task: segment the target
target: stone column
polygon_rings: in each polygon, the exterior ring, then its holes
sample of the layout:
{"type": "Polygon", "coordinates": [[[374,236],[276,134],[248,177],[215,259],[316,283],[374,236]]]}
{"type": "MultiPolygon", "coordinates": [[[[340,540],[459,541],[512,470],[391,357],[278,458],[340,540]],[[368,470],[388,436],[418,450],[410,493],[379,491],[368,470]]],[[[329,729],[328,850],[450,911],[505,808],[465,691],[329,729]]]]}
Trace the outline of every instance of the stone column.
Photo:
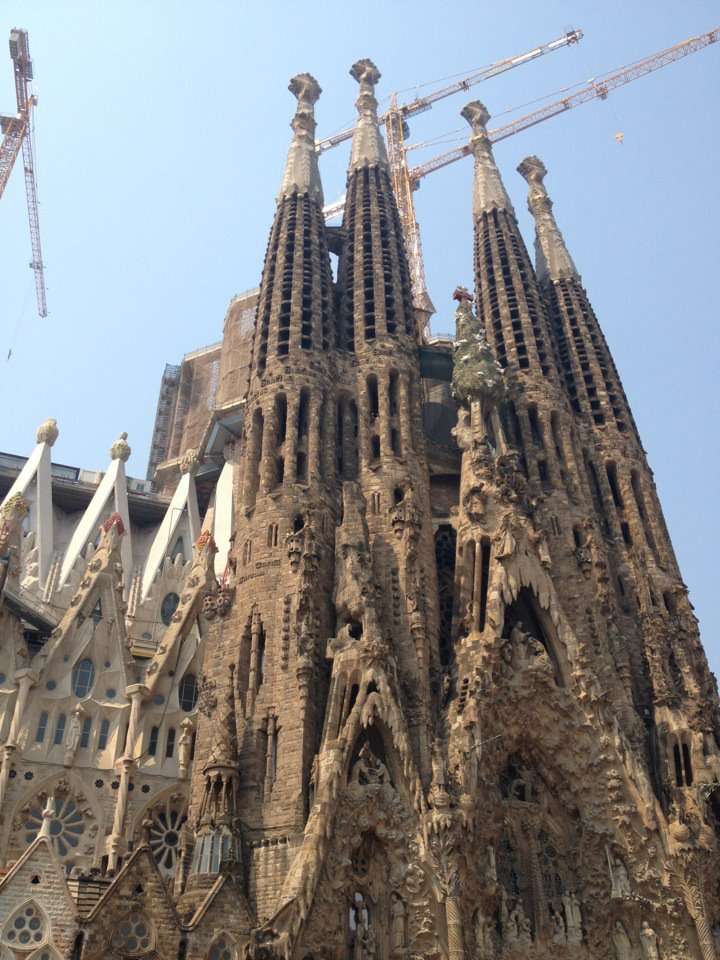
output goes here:
{"type": "Polygon", "coordinates": [[[382,458],[389,457],[393,455],[390,437],[391,437],[391,423],[388,392],[389,390],[389,376],[383,371],[378,371],[378,378],[379,431],[382,458]]]}
{"type": "Polygon", "coordinates": [[[325,398],[324,409],[324,421],[321,425],[322,429],[322,443],[320,454],[323,459],[324,468],[323,472],[326,482],[330,485],[334,483],[336,471],[336,405],[332,395],[328,394],[325,398]]]}
{"type": "Polygon", "coordinates": [[[14,744],[6,744],[3,748],[2,765],[0,768],[0,808],[1,808],[5,798],[13,754],[16,748],[14,744]]]}
{"type": "Polygon", "coordinates": [[[277,469],[276,464],[276,448],[278,421],[273,403],[265,416],[260,467],[260,492],[265,495],[272,490],[276,484],[277,469]]]}
{"type": "Polygon", "coordinates": [[[309,429],[307,445],[308,458],[307,471],[308,482],[319,481],[323,473],[322,466],[321,433],[322,398],[314,393],[310,401],[309,415],[309,429]]]}
{"type": "Polygon", "coordinates": [[[135,765],[133,759],[127,755],[120,759],[121,766],[119,786],[117,793],[114,820],[110,840],[110,849],[108,857],[108,868],[112,870],[116,869],[123,833],[127,806],[128,790],[131,773],[135,765]]]}
{"type": "Polygon", "coordinates": [[[459,899],[454,891],[446,897],[445,904],[445,908],[448,938],[448,954],[449,960],[464,960],[464,950],[462,922],[459,899]]]}
{"type": "Polygon", "coordinates": [[[266,800],[271,794],[273,783],[273,755],[275,746],[276,728],[276,718],[272,713],[267,717],[266,752],[264,793],[266,800]]]}
{"type": "Polygon", "coordinates": [[[17,671],[15,675],[15,681],[17,685],[17,692],[11,724],[9,733],[6,741],[6,745],[15,746],[17,742],[17,738],[22,726],[22,721],[30,689],[37,681],[37,676],[28,668],[24,668],[17,671]]]}
{"type": "Polygon", "coordinates": [[[250,662],[246,703],[246,718],[251,717],[253,712],[258,683],[258,667],[259,645],[260,623],[258,609],[254,608],[252,613],[251,624],[251,643],[250,662]]]}
{"type": "Polygon", "coordinates": [[[371,438],[373,431],[373,423],[370,413],[370,405],[368,395],[368,389],[366,380],[362,379],[359,382],[359,387],[357,395],[358,405],[358,410],[359,446],[361,458],[364,465],[370,464],[373,460],[371,446],[371,438]]]}
{"type": "Polygon", "coordinates": [[[296,467],[298,444],[298,425],[299,397],[296,392],[288,397],[285,449],[284,483],[294,483],[297,477],[296,467]]]}
{"type": "Polygon", "coordinates": [[[126,740],[125,754],[133,758],[137,757],[139,752],[137,741],[141,736],[142,732],[140,729],[139,719],[143,699],[149,692],[148,688],[141,684],[131,684],[126,689],[126,695],[130,702],[130,713],[128,725],[128,732],[126,740]]]}
{"type": "Polygon", "coordinates": [[[399,407],[398,416],[400,432],[401,446],[403,456],[407,457],[409,453],[413,449],[411,419],[412,414],[410,408],[408,374],[401,374],[399,377],[399,407]]]}
{"type": "Polygon", "coordinates": [[[248,448],[248,454],[246,459],[243,480],[243,491],[242,496],[243,506],[248,510],[254,503],[259,483],[258,473],[260,468],[262,438],[259,434],[261,433],[256,424],[253,411],[251,424],[249,429],[248,448]]]}

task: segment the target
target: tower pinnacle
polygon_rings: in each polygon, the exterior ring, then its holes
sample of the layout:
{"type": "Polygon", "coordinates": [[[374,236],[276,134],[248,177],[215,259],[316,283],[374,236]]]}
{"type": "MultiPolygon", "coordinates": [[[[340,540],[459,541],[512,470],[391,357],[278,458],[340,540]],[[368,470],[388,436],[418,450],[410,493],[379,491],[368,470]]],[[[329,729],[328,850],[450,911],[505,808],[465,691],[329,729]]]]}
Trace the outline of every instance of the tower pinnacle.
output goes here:
{"type": "Polygon", "coordinates": [[[528,183],[528,208],[535,220],[536,230],[535,246],[536,250],[536,273],[541,282],[569,277],[579,278],[577,270],[565,244],[552,212],[553,203],[549,197],[543,181],[548,171],[544,164],[537,156],[531,156],[524,159],[516,169],[528,183]]]}
{"type": "Polygon", "coordinates": [[[514,209],[504,186],[494,158],[486,125],[490,115],[486,107],[479,101],[472,101],[463,108],[461,115],[472,128],[471,146],[475,161],[473,200],[473,216],[476,218],[493,209],[505,209],[514,217],[514,209]]]}
{"type": "Polygon", "coordinates": [[[378,104],[374,90],[381,76],[380,72],[372,60],[366,58],[358,61],[351,67],[350,74],[361,85],[356,105],[358,112],[358,121],[353,137],[349,170],[368,164],[388,163],[384,140],[379,130],[379,123],[377,110],[378,104]]]}
{"type": "Polygon", "coordinates": [[[314,142],[315,126],[314,106],[321,93],[321,88],[313,76],[308,73],[301,73],[291,79],[288,88],[298,100],[296,111],[291,123],[294,134],[289,150],[279,196],[288,196],[295,192],[308,195],[322,206],[323,194],[314,142]]]}

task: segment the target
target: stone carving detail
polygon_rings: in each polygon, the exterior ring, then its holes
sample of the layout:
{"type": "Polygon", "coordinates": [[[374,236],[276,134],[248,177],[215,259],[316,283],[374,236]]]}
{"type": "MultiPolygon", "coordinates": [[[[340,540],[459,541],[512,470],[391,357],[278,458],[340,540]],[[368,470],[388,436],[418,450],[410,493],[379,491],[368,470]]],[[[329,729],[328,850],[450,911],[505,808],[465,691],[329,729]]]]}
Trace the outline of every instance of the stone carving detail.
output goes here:
{"type": "Polygon", "coordinates": [[[633,952],[630,940],[624,926],[620,920],[616,920],[613,929],[612,938],[615,954],[615,960],[633,960],[633,952]]]}
{"type": "Polygon", "coordinates": [[[50,418],[40,424],[36,432],[36,443],[46,443],[52,448],[59,435],[59,431],[56,419],[50,418]]]}
{"type": "Polygon", "coordinates": [[[640,941],[642,950],[643,960],[659,960],[660,956],[658,944],[658,938],[655,932],[649,924],[647,920],[643,920],[640,932],[640,941]]]}

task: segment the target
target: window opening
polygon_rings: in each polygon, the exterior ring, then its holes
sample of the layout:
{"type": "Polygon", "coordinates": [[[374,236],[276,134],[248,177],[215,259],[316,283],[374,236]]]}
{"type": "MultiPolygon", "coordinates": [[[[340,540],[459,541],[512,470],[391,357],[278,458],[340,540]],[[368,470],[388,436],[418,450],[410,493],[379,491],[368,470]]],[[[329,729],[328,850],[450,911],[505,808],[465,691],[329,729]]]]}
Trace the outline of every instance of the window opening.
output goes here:
{"type": "Polygon", "coordinates": [[[64,739],[66,720],[66,715],[62,713],[57,716],[53,741],[54,745],[60,745],[64,739]]]}
{"type": "Polygon", "coordinates": [[[187,673],[182,679],[179,688],[179,701],[181,709],[186,712],[191,712],[195,708],[198,698],[198,686],[196,676],[191,673],[187,673]]]}
{"type": "Polygon", "coordinates": [[[166,747],[165,754],[166,758],[172,758],[174,754],[176,735],[175,727],[170,727],[167,732],[166,747]]]}
{"type": "Polygon", "coordinates": [[[377,419],[379,415],[379,406],[378,383],[377,378],[374,374],[368,376],[366,381],[368,398],[369,414],[372,419],[377,419]]]}
{"type": "Polygon", "coordinates": [[[479,630],[483,631],[485,627],[486,621],[488,590],[490,569],[491,543],[488,537],[483,537],[481,541],[481,573],[480,596],[479,623],[479,630]]]}
{"type": "Polygon", "coordinates": [[[152,726],[150,732],[148,747],[148,754],[153,757],[156,756],[159,738],[159,726],[152,726]]]}
{"type": "Polygon", "coordinates": [[[75,695],[80,698],[86,697],[89,693],[94,683],[95,675],[95,669],[92,661],[88,658],[83,658],[74,667],[72,673],[72,688],[75,695]]]}
{"type": "Polygon", "coordinates": [[[40,715],[37,726],[35,739],[36,743],[43,743],[45,738],[48,721],[48,711],[43,711],[40,715]]]}
{"type": "Polygon", "coordinates": [[[165,626],[169,626],[180,602],[180,598],[178,594],[173,592],[169,592],[164,597],[161,604],[160,614],[162,622],[165,626]]]}
{"type": "Polygon", "coordinates": [[[80,749],[82,749],[89,747],[92,728],[92,718],[86,717],[83,722],[79,744],[80,749]]]}
{"type": "Polygon", "coordinates": [[[106,718],[102,718],[98,740],[98,750],[102,750],[106,749],[108,740],[110,724],[109,720],[106,718]]]}
{"type": "Polygon", "coordinates": [[[682,754],[685,785],[689,787],[693,785],[693,776],[690,751],[688,745],[683,742],[682,745],[682,754]]]}

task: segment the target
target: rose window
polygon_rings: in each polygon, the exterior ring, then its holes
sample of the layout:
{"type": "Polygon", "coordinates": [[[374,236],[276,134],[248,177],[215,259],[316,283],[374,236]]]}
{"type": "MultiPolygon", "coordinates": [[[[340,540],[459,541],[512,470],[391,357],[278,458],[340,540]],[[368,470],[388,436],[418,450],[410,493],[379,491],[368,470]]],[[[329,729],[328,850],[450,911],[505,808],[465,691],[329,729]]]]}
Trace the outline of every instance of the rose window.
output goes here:
{"type": "Polygon", "coordinates": [[[150,951],[152,947],[153,933],[151,924],[142,913],[134,911],[124,920],[117,927],[111,939],[111,946],[122,956],[140,956],[150,951]]]}
{"type": "MultiPolygon", "coordinates": [[[[85,819],[72,796],[61,796],[54,799],[54,812],[49,822],[49,834],[56,851],[60,857],[64,858],[70,854],[78,847],[80,840],[86,829],[85,819]]],[[[32,803],[24,821],[25,840],[28,845],[36,838],[43,822],[43,811],[46,804],[45,796],[40,796],[32,803]]]]}
{"type": "Polygon", "coordinates": [[[168,802],[165,806],[154,809],[150,816],[152,822],[149,828],[149,843],[157,865],[164,871],[173,872],[178,856],[180,843],[181,830],[186,818],[185,809],[179,809],[168,802]]]}
{"type": "Polygon", "coordinates": [[[10,918],[3,929],[3,941],[8,945],[17,950],[30,950],[43,943],[46,937],[46,923],[45,918],[35,903],[29,902],[20,907],[10,918]]]}

